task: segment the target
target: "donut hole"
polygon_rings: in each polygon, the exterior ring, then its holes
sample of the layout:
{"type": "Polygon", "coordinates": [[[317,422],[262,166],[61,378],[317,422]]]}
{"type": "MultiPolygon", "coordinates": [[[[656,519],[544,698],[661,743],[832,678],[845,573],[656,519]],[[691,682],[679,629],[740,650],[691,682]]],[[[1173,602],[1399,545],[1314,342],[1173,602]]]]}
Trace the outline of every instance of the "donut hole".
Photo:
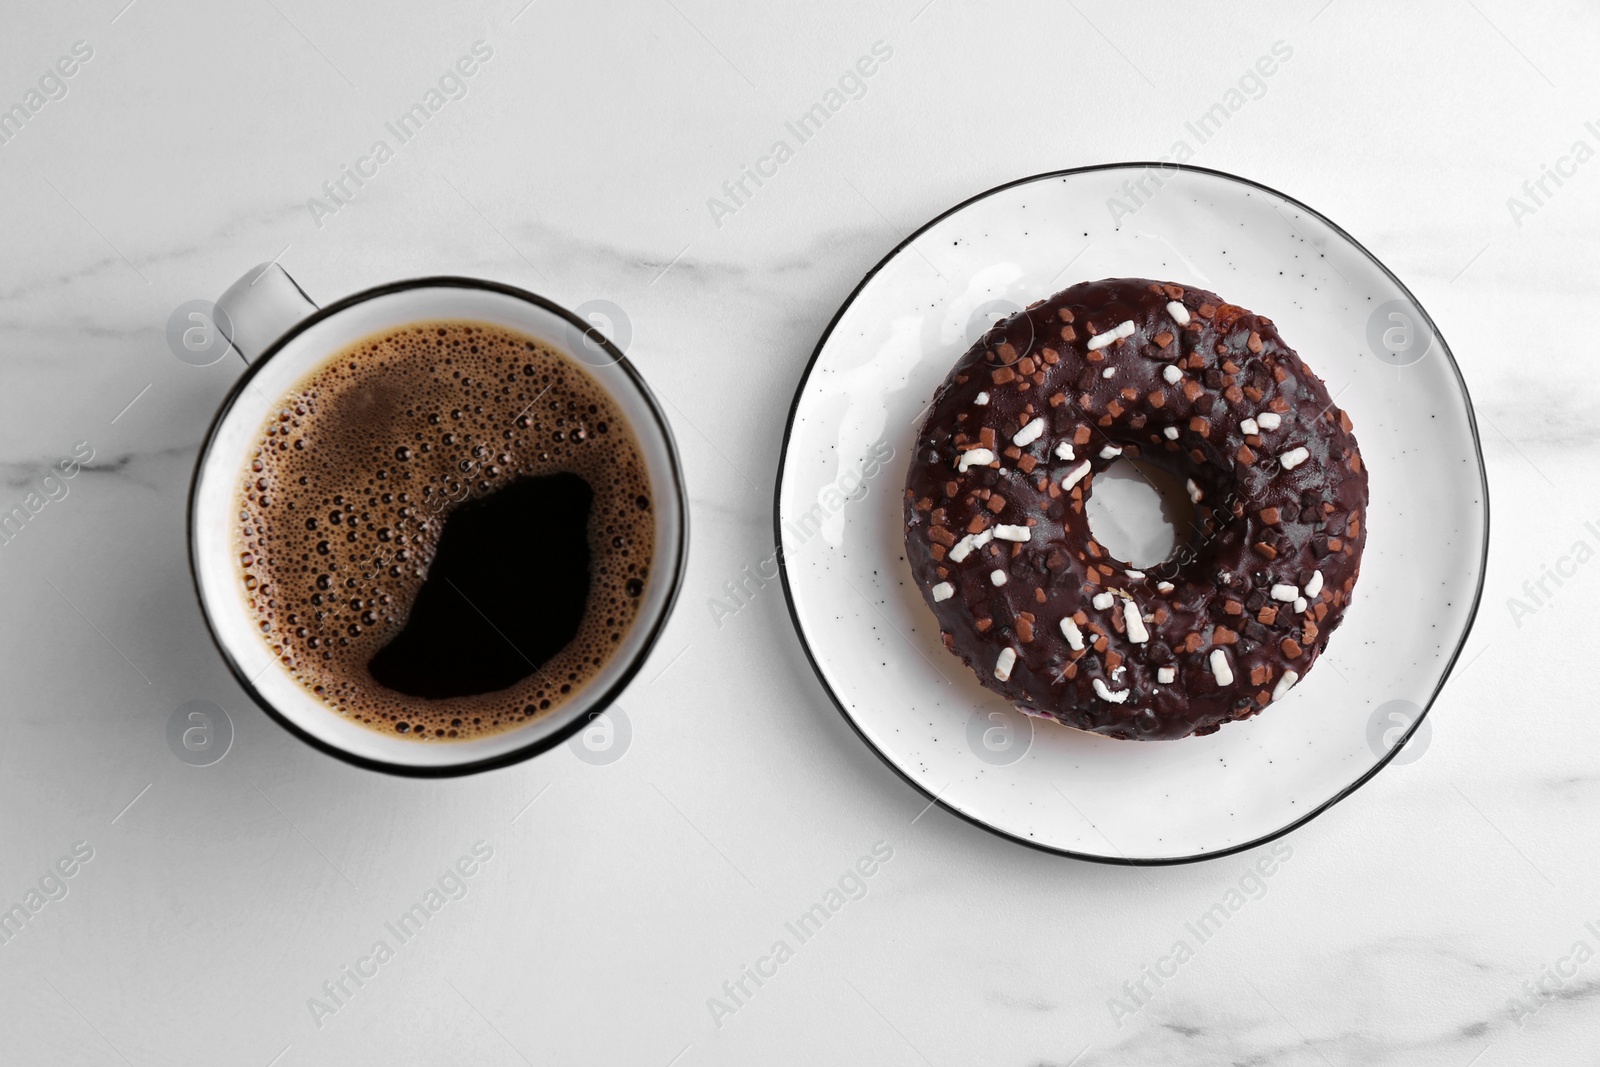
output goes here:
{"type": "Polygon", "coordinates": [[[1103,472],[1095,475],[1092,492],[1084,504],[1089,527],[1096,541],[1117,558],[1137,568],[1153,568],[1171,557],[1179,543],[1188,541],[1187,531],[1194,529],[1194,509],[1183,483],[1167,472],[1144,462],[1120,458],[1103,472]]]}

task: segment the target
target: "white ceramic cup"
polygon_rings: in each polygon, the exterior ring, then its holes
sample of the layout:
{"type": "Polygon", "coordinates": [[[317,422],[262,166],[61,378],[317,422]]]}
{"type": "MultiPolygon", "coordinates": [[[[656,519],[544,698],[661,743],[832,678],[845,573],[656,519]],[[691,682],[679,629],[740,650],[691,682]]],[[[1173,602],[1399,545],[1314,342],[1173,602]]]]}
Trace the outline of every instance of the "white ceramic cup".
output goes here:
{"type": "Polygon", "coordinates": [[[265,711],[292,733],[321,750],[361,766],[400,774],[431,776],[464,774],[516,762],[563,742],[608,707],[639,670],[665,624],[681,584],[687,550],[687,502],[674,441],[667,420],[646,385],[621,352],[589,323],[537,295],[493,282],[453,277],[424,278],[376,287],[319,309],[281,267],[267,263],[246,274],[217,302],[216,325],[248,365],[214,419],[199,456],[191,490],[188,520],[191,566],[202,610],[217,646],[242,685],[265,711]],[[467,319],[515,329],[575,358],[613,398],[635,432],[651,483],[655,521],[655,560],[635,623],[602,669],[567,703],[518,727],[486,737],[446,742],[422,742],[380,733],[334,712],[289,675],[262,639],[238,574],[233,532],[236,487],[263,422],[293,385],[347,345],[381,331],[423,320],[467,319]]]}

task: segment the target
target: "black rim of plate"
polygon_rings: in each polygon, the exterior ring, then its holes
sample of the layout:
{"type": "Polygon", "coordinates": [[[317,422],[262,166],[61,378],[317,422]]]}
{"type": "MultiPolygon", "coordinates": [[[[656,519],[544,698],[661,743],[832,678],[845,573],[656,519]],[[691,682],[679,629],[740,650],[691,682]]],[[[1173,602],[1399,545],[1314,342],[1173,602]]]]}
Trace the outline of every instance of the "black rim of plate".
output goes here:
{"type": "Polygon", "coordinates": [[[563,744],[582,729],[595,713],[611,706],[643,667],[673,612],[684,578],[689,536],[689,515],[686,486],[674,436],[667,418],[642,376],[604,334],[560,305],[525,290],[498,282],[457,276],[431,276],[390,283],[349,295],[301,319],[248,365],[220,405],[208,429],[192,475],[185,523],[193,589],[212,642],[242,688],[265,713],[291,734],[320,751],[361,768],[403,777],[424,778],[457,777],[515,764],[563,744]],[[530,303],[570,324],[578,333],[598,340],[636,387],[666,443],[666,456],[679,509],[678,550],[670,565],[668,596],[637,654],[615,681],[591,705],[589,714],[580,715],[550,734],[499,755],[462,763],[426,766],[398,764],[353,754],[308,733],[281,713],[257,689],[220,638],[208,612],[201,591],[195,539],[195,510],[200,476],[215,441],[216,432],[240,396],[263,366],[291,341],[312,326],[361,302],[421,288],[466,288],[493,292],[530,303]]]}
{"type": "Polygon", "coordinates": [[[1388,267],[1347,231],[1308,205],[1264,184],[1220,170],[1167,162],[1129,161],[1085,166],[1039,173],[1003,183],[976,194],[937,215],[902,240],[868,271],[840,306],[824,330],[802,374],[784,428],[774,493],[773,522],[781,578],[789,615],[810,666],[832,703],[866,746],[896,774],[931,803],[969,823],[1005,839],[1047,853],[1120,866],[1167,866],[1221,858],[1258,847],[1296,830],[1356,791],[1387,765],[1420,728],[1449,679],[1475,623],[1485,582],[1490,536],[1490,505],[1487,475],[1473,404],[1464,378],[1450,348],[1426,309],[1388,267]],[[866,735],[826,678],[797,613],[783,551],[781,500],[792,432],[812,372],[839,321],[877,274],[927,230],[971,205],[1006,190],[1031,183],[1106,170],[1138,172],[1153,168],[1166,172],[1186,171],[1225,179],[1280,199],[1316,218],[1371,261],[1423,317],[1456,379],[1470,431],[1482,498],[1483,530],[1477,583],[1465,625],[1436,686],[1405,735],[1360,777],[1309,811],[1268,834],[1222,849],[1182,856],[1150,858],[1100,855],[1055,847],[1011,833],[948,804],[900,767],[866,735]]]}

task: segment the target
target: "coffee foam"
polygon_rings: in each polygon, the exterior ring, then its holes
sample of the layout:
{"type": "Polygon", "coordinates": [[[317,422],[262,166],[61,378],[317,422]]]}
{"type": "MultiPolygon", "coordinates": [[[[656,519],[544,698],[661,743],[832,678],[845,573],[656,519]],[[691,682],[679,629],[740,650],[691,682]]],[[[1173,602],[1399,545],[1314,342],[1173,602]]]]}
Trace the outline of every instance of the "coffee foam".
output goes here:
{"type": "Polygon", "coordinates": [[[515,331],[477,322],[440,319],[376,333],[341,350],[283,395],[261,427],[236,497],[238,575],[265,642],[289,674],[334,711],[377,731],[430,742],[472,738],[508,730],[562,706],[598,672],[634,624],[656,548],[650,483],[636,437],[610,395],[570,358],[515,331]],[[580,475],[595,493],[589,520],[591,579],[587,608],[577,636],[525,680],[496,693],[433,700],[404,695],[376,683],[366,665],[402,628],[423,584],[448,516],[464,502],[483,498],[516,478],[561,472],[580,475]]]}

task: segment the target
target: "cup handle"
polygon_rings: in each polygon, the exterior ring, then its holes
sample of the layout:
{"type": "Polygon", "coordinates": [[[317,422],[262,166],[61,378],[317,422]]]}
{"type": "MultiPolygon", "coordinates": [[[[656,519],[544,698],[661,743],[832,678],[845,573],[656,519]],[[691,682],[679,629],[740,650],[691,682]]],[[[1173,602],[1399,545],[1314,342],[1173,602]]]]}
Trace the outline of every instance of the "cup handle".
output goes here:
{"type": "Polygon", "coordinates": [[[317,311],[318,307],[283,268],[273,261],[255,267],[238,280],[217,300],[216,327],[248,363],[252,363],[275,341],[296,323],[317,311]]]}

